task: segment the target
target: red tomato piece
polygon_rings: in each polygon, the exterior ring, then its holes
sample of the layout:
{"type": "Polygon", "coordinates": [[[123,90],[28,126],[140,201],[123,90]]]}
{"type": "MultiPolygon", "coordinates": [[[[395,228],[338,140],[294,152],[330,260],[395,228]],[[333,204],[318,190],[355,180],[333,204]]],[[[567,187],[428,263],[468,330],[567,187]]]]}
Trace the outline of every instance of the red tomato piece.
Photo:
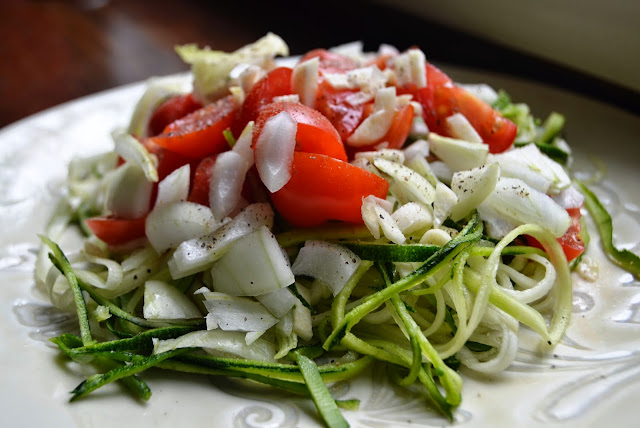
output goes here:
{"type": "Polygon", "coordinates": [[[192,93],[187,94],[172,96],[159,105],[152,114],[148,126],[148,136],[154,136],[160,134],[165,128],[169,124],[203,107],[201,103],[197,101],[192,93]]]}
{"type": "Polygon", "coordinates": [[[136,239],[141,238],[145,236],[145,224],[146,216],[135,219],[126,219],[111,217],[97,217],[86,219],[85,223],[90,230],[100,239],[109,245],[114,246],[125,244],[136,239]]]}
{"type": "Polygon", "coordinates": [[[219,153],[229,148],[223,133],[225,129],[230,128],[233,122],[236,110],[235,102],[233,96],[227,96],[169,124],[160,135],[150,138],[154,143],[169,150],[191,158],[200,158],[212,154],[219,153]]]}
{"type": "Polygon", "coordinates": [[[352,90],[336,90],[326,82],[322,82],[319,86],[315,108],[329,119],[338,132],[343,142],[349,137],[364,119],[364,115],[365,105],[362,104],[354,106],[347,101],[348,97],[356,92],[352,90]]]}
{"type": "Polygon", "coordinates": [[[158,160],[158,164],[157,168],[159,181],[163,180],[168,175],[175,170],[187,164],[191,164],[192,167],[195,167],[196,160],[171,151],[159,146],[149,139],[147,139],[142,142],[150,154],[154,154],[158,160]]]}
{"type": "Polygon", "coordinates": [[[415,94],[415,99],[423,106],[423,116],[429,130],[445,136],[450,136],[447,131],[445,119],[458,111],[466,117],[482,138],[484,143],[488,144],[491,153],[499,153],[504,151],[512,145],[517,133],[517,126],[511,121],[502,116],[489,105],[461,87],[455,85],[447,75],[428,62],[427,67],[427,87],[418,89],[415,94]]]}
{"type": "Polygon", "coordinates": [[[188,201],[198,203],[202,205],[209,206],[209,193],[211,173],[217,157],[216,155],[206,157],[200,161],[195,170],[190,193],[188,197],[188,201]]]}
{"type": "Polygon", "coordinates": [[[292,94],[291,79],[292,69],[287,67],[280,67],[271,71],[262,79],[253,86],[247,95],[240,110],[237,122],[234,127],[234,135],[240,135],[240,134],[248,122],[256,119],[262,107],[272,102],[274,97],[288,95],[292,94]]]}
{"type": "Polygon", "coordinates": [[[357,68],[357,64],[351,58],[323,49],[314,49],[303,56],[300,60],[300,63],[317,57],[319,60],[319,68],[320,72],[337,73],[345,72],[357,68]]]}
{"type": "Polygon", "coordinates": [[[266,122],[270,118],[282,112],[286,112],[297,123],[296,142],[295,151],[322,154],[344,161],[348,159],[340,136],[329,120],[318,111],[299,103],[286,103],[272,103],[263,107],[260,112],[256,120],[253,136],[254,147],[266,122]]]}
{"type": "Polygon", "coordinates": [[[311,227],[335,220],[358,224],[362,223],[361,210],[362,198],[371,195],[382,198],[386,197],[389,185],[386,180],[374,174],[350,164],[324,155],[299,152],[295,152],[292,165],[292,176],[289,182],[281,189],[271,195],[272,202],[277,212],[295,227],[311,227]]]}

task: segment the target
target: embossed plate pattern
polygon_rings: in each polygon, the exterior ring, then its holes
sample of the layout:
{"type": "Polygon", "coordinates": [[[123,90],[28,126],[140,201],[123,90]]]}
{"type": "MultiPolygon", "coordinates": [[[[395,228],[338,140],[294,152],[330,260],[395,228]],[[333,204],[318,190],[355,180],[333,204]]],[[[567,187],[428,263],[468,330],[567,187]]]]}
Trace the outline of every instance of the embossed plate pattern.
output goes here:
{"type": "MultiPolygon", "coordinates": [[[[65,360],[45,339],[76,324],[73,319],[50,308],[34,289],[33,272],[38,232],[42,231],[63,186],[67,163],[73,157],[97,153],[111,148],[109,132],[113,127],[126,125],[131,109],[144,88],[140,83],[91,96],[54,108],[0,130],[0,354],[3,376],[0,386],[0,409],[7,426],[104,427],[134,424],[139,427],[207,426],[264,427],[275,428],[320,426],[311,402],[235,381],[153,372],[146,374],[154,395],[148,404],[140,404],[112,385],[77,403],[67,404],[68,392],[88,374],[85,368],[65,360]]],[[[534,337],[524,329],[517,360],[503,375],[486,377],[464,371],[464,400],[453,424],[471,427],[550,426],[583,427],[604,424],[621,427],[637,425],[637,398],[640,394],[640,282],[604,259],[595,234],[588,255],[599,263],[599,279],[593,283],[574,275],[575,293],[573,319],[565,340],[551,355],[539,355],[534,337]]],[[[528,102],[537,116],[544,116],[553,109],[567,115],[567,137],[576,154],[575,173],[587,178],[595,172],[595,163],[604,162],[608,170],[604,180],[593,187],[613,215],[618,245],[640,253],[640,174],[638,170],[640,118],[603,104],[565,92],[513,78],[445,67],[460,82],[487,82],[510,92],[514,100],[528,102]]],[[[335,396],[361,399],[361,410],[343,412],[353,427],[378,427],[445,426],[449,423],[430,410],[418,395],[398,390],[377,372],[347,383],[332,386],[335,396]]]]}

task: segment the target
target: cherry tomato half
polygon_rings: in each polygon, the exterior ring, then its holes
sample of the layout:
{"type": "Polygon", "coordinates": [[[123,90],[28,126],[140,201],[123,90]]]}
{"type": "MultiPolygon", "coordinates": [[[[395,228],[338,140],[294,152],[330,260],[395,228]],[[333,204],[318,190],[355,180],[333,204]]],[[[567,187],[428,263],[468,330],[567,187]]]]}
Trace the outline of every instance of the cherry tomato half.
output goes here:
{"type": "Polygon", "coordinates": [[[323,155],[299,152],[295,152],[292,164],[292,175],[290,181],[281,189],[271,195],[271,199],[278,213],[295,227],[311,227],[335,220],[358,224],[363,223],[361,214],[362,198],[371,195],[382,198],[386,197],[389,185],[388,181],[372,173],[348,163],[323,155]]]}
{"type": "Polygon", "coordinates": [[[423,116],[429,130],[445,136],[450,136],[447,131],[445,119],[451,115],[458,112],[462,113],[469,121],[482,138],[484,143],[489,145],[489,152],[494,153],[499,153],[504,151],[512,145],[517,133],[517,126],[509,120],[503,117],[489,105],[466,90],[454,84],[447,75],[434,66],[427,63],[427,87],[416,90],[415,99],[423,106],[423,116]]]}
{"type": "Polygon", "coordinates": [[[261,131],[268,119],[282,112],[286,112],[297,123],[296,144],[295,151],[322,154],[345,161],[347,160],[345,149],[338,133],[328,119],[319,112],[302,104],[285,102],[286,103],[272,103],[267,105],[262,108],[256,120],[253,136],[253,144],[254,146],[260,135],[261,131]]]}
{"type": "Polygon", "coordinates": [[[154,136],[162,133],[166,126],[175,121],[201,108],[202,104],[196,100],[193,93],[188,94],[172,96],[159,105],[152,114],[148,124],[148,136],[154,136]]]}
{"type": "Polygon", "coordinates": [[[222,152],[228,148],[228,144],[223,134],[224,130],[232,126],[236,110],[234,98],[230,95],[191,113],[186,116],[171,123],[163,130],[162,134],[151,138],[154,143],[169,150],[191,158],[200,158],[208,155],[222,152]]]}

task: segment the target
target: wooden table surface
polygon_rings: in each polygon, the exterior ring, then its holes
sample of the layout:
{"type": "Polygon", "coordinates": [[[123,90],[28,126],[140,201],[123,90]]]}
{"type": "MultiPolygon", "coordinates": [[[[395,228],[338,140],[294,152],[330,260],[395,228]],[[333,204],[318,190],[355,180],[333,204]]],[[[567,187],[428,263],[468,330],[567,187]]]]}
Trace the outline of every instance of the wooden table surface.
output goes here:
{"type": "Polygon", "coordinates": [[[234,50],[272,31],[284,38],[290,46],[292,54],[300,54],[316,47],[325,47],[355,40],[364,40],[366,49],[376,49],[380,43],[391,43],[402,49],[418,44],[431,60],[513,74],[586,94],[637,113],[640,95],[611,84],[469,36],[365,0],[326,0],[322,2],[262,1],[237,1],[217,2],[204,0],[156,1],[128,0],[4,0],[0,7],[0,127],[49,107],[98,91],[141,80],[153,75],[164,75],[188,69],[172,51],[175,44],[196,43],[224,50],[234,50]]]}

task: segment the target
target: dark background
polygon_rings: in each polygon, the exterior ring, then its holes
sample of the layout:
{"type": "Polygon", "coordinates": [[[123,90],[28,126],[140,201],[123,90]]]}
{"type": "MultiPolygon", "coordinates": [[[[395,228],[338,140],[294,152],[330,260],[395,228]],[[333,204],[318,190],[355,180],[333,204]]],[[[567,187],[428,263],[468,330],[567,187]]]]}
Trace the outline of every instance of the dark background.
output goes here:
{"type": "Polygon", "coordinates": [[[272,31],[285,39],[294,55],[319,47],[326,47],[356,40],[364,40],[366,49],[375,50],[380,43],[390,43],[402,50],[415,45],[420,46],[431,62],[459,65],[520,76],[587,95],[635,113],[639,112],[640,94],[574,70],[478,39],[370,1],[359,0],[289,1],[228,1],[184,0],[180,1],[104,0],[4,0],[0,8],[0,127],[44,109],[87,94],[144,79],[152,75],[164,75],[188,69],[172,51],[175,44],[196,43],[223,50],[234,50],[272,31]]]}

